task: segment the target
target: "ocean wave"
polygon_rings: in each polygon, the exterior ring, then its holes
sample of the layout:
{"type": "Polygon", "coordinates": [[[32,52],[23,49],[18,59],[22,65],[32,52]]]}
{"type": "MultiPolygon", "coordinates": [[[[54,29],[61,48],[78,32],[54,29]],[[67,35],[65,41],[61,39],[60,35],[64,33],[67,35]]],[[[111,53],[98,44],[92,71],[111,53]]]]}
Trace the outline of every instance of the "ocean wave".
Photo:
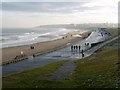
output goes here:
{"type": "Polygon", "coordinates": [[[38,31],[32,30],[30,32],[26,31],[26,33],[24,30],[22,34],[20,31],[20,33],[16,31],[14,33],[13,31],[13,36],[10,32],[10,34],[8,33],[4,33],[4,36],[3,34],[1,38],[0,36],[0,40],[2,41],[2,46],[5,47],[17,46],[21,45],[32,44],[34,43],[48,41],[53,40],[61,38],[66,34],[72,31],[72,30],[62,28],[58,28],[56,29],[50,30],[52,29],[48,30],[50,29],[44,31],[44,29],[42,30],[40,29],[39,31],[37,30],[38,31]]]}
{"type": "Polygon", "coordinates": [[[42,34],[33,32],[29,32],[31,33],[26,33],[23,35],[18,36],[19,40],[34,40],[42,36],[46,36],[50,34],[51,33],[46,33],[42,34]]]}

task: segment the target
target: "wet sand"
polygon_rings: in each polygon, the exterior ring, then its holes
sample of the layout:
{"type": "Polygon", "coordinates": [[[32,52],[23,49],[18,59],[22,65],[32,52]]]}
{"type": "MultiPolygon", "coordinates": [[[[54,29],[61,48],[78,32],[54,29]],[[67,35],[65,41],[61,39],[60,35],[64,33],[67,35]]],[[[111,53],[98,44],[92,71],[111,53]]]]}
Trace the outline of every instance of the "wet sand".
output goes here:
{"type": "MultiPolygon", "coordinates": [[[[21,55],[21,50],[23,54],[27,56],[33,55],[33,54],[37,55],[38,53],[38,55],[50,52],[64,47],[69,43],[71,43],[71,44],[78,41],[82,40],[87,37],[90,33],[91,32],[75,32],[73,33],[69,33],[67,34],[62,38],[50,41],[42,42],[29,45],[18,46],[14,47],[4,48],[2,50],[2,63],[4,63],[15,60],[15,57],[21,55]],[[74,37],[75,34],[79,34],[82,36],[80,37],[74,37]],[[31,49],[31,46],[35,48],[33,49],[31,49]]],[[[0,64],[1,66],[1,62],[0,64]]]]}

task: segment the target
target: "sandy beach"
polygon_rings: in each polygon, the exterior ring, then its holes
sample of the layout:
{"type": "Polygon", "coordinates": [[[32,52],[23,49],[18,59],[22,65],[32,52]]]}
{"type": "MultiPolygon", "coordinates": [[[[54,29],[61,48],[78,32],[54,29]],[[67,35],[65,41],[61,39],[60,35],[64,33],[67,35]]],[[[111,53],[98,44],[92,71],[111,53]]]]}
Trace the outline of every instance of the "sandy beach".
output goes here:
{"type": "Polygon", "coordinates": [[[50,41],[42,42],[29,45],[17,46],[16,47],[2,48],[2,63],[4,63],[15,60],[16,55],[17,56],[20,56],[22,52],[23,55],[29,56],[35,54],[35,55],[40,54],[38,55],[53,51],[57,49],[59,49],[65,47],[68,43],[72,43],[71,44],[78,41],[82,40],[87,37],[90,33],[91,32],[86,31],[88,32],[74,32],[66,34],[63,38],[58,39],[50,41]],[[82,37],[77,37],[75,36],[76,34],[81,36],[82,37]],[[35,48],[31,49],[31,46],[35,48]]]}

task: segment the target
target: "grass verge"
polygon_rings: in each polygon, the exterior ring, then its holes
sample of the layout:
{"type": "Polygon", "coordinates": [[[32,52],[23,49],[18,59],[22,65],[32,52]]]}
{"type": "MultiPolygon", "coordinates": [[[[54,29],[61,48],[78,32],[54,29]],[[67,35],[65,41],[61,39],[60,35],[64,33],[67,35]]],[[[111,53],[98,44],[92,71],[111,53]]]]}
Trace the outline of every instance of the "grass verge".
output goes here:
{"type": "Polygon", "coordinates": [[[119,33],[118,33],[120,30],[120,29],[116,28],[108,28],[105,30],[111,34],[111,38],[118,36],[119,33]]]}
{"type": "Polygon", "coordinates": [[[118,61],[118,50],[117,48],[115,49],[111,49],[99,52],[96,54],[87,58],[81,60],[75,61],[76,65],[77,65],[76,74],[74,75],[75,79],[75,80],[77,87],[92,88],[116,88],[118,87],[117,82],[118,74],[117,76],[118,65],[116,64],[118,61]]]}
{"type": "Polygon", "coordinates": [[[46,85],[50,82],[42,81],[38,80],[37,77],[39,77],[41,75],[47,74],[51,73],[55,71],[66,62],[67,62],[67,60],[65,61],[61,61],[45,65],[42,67],[37,68],[30,70],[20,72],[13,74],[7,76],[2,78],[3,79],[3,83],[1,84],[3,84],[3,88],[35,88],[39,86],[40,87],[46,87],[46,85]],[[42,84],[43,82],[44,84],[44,85],[42,84]]]}

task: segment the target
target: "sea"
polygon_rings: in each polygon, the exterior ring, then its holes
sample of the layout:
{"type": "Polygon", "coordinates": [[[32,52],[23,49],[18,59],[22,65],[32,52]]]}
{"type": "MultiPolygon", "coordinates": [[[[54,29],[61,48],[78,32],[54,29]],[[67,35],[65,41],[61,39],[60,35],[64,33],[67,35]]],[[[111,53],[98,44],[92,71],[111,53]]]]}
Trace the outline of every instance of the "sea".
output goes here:
{"type": "Polygon", "coordinates": [[[0,48],[12,47],[17,46],[32,44],[39,42],[43,42],[57,39],[61,38],[66,34],[73,31],[79,31],[74,29],[58,28],[2,28],[2,33],[0,35],[0,44],[1,42],[0,48]]]}

